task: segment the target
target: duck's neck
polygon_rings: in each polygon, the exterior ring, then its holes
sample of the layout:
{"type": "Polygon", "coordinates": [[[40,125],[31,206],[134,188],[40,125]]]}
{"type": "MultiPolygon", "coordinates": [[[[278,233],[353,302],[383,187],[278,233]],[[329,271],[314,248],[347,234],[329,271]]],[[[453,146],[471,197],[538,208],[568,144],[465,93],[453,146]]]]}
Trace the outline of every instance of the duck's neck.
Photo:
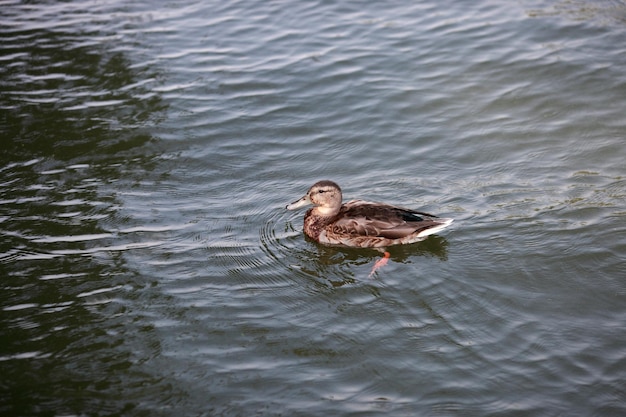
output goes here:
{"type": "Polygon", "coordinates": [[[331,217],[336,215],[340,210],[340,206],[338,207],[323,207],[319,206],[313,208],[313,214],[317,216],[327,217],[331,217]]]}

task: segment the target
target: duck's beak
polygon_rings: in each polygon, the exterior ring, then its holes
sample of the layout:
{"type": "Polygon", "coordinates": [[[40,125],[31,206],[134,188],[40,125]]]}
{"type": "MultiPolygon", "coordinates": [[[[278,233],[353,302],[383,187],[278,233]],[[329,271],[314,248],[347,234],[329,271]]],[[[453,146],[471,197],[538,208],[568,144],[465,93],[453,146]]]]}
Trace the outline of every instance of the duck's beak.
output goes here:
{"type": "Polygon", "coordinates": [[[307,205],[311,203],[309,198],[308,195],[304,196],[298,200],[287,205],[286,208],[288,210],[294,210],[307,205]]]}

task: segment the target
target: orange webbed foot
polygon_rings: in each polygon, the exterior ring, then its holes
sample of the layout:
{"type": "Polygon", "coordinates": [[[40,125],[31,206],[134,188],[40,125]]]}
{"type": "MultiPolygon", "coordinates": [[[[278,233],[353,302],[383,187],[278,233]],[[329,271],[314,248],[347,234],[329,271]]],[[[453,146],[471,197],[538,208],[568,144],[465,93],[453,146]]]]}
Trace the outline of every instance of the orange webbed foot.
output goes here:
{"type": "Polygon", "coordinates": [[[384,258],[379,259],[374,265],[369,275],[367,276],[371,278],[376,271],[382,267],[387,264],[390,257],[390,253],[387,251],[385,251],[383,257],[384,258]]]}

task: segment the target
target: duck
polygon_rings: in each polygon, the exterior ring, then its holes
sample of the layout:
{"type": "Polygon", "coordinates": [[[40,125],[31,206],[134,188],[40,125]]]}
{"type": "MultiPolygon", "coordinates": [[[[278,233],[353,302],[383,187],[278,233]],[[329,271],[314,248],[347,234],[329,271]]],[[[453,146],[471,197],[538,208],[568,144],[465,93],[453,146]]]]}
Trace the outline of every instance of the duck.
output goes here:
{"type": "Polygon", "coordinates": [[[310,204],[314,206],[307,211],[304,217],[304,233],[311,239],[323,245],[363,248],[374,248],[382,251],[389,246],[409,244],[424,240],[428,236],[443,230],[453,222],[453,218],[443,218],[430,214],[383,203],[354,200],[342,204],[342,191],[338,184],[329,180],[321,180],[312,185],[304,196],[286,206],[286,210],[294,210],[310,204]]]}

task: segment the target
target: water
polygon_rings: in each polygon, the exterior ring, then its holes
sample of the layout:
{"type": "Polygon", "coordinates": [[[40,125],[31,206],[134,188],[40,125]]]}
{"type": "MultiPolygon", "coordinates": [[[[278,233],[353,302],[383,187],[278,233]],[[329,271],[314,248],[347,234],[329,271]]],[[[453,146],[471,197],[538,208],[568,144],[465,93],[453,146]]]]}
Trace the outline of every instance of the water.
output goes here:
{"type": "Polygon", "coordinates": [[[624,116],[626,86],[626,4],[620,1],[340,2],[53,2],[38,4],[0,1],[0,128],[3,151],[0,157],[0,339],[0,413],[9,416],[126,415],[138,416],[364,415],[623,415],[626,410],[626,312],[624,116]],[[378,251],[318,247],[301,233],[303,212],[285,212],[284,205],[300,197],[315,180],[327,178],[340,183],[345,197],[384,201],[456,218],[453,226],[421,243],[391,249],[390,263],[368,279],[378,251]]]}

